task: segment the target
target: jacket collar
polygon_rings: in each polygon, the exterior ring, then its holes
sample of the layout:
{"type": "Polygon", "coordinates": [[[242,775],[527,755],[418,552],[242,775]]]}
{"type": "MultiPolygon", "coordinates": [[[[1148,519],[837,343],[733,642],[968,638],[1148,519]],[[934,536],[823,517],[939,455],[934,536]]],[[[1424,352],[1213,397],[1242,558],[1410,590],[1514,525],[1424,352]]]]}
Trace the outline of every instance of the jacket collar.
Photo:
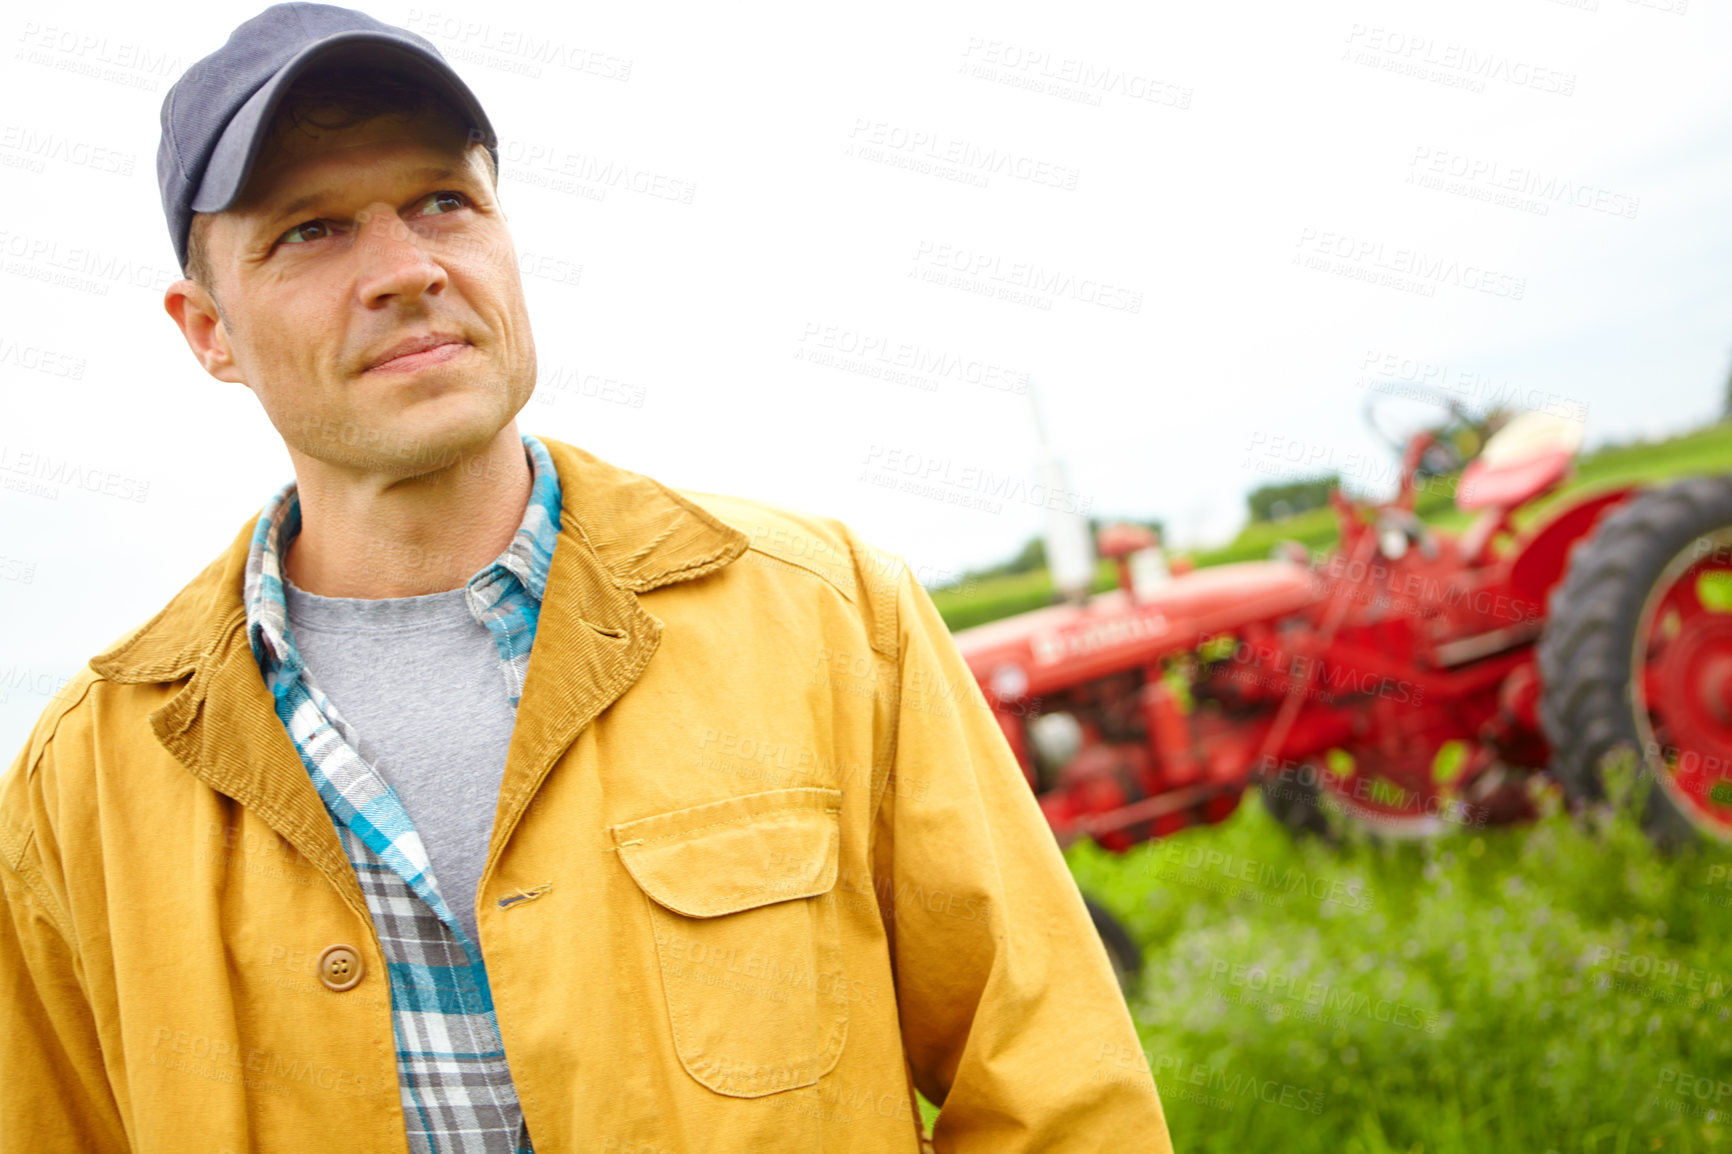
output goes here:
{"type": "MultiPolygon", "coordinates": [[[[580,550],[622,590],[639,593],[707,574],[730,563],[745,551],[749,538],[651,478],[614,466],[585,451],[552,438],[541,437],[557,471],[561,489],[561,525],[553,568],[555,579],[561,567],[559,551],[580,550]]],[[[89,663],[94,670],[111,681],[128,683],[176,681],[209,664],[247,622],[242,592],[247,560],[258,517],[249,518],[228,549],[176,595],[157,615],[89,663]]]]}
{"type": "MultiPolygon", "coordinates": [[[[746,551],[748,539],[665,487],[558,441],[543,438],[561,484],[561,518],[524,689],[512,735],[483,882],[546,774],[577,734],[635,682],[659,645],[662,623],[641,607],[635,594],[716,571],[746,551]]],[[[328,813],[283,725],[247,638],[243,582],[256,516],[240,532],[231,546],[156,616],[90,664],[97,672],[115,682],[188,682],[148,717],[155,738],[199,780],[255,812],[320,869],[365,926],[371,924],[368,906],[328,813]]]]}

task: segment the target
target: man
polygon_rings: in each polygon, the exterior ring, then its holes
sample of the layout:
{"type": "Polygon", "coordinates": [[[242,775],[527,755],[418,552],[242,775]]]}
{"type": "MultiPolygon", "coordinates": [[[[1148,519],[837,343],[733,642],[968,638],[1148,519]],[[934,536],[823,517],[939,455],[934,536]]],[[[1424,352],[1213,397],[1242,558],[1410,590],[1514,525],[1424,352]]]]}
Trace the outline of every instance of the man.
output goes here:
{"type": "Polygon", "coordinates": [[[161,613],[94,659],[47,712],[0,785],[0,1145],[50,1151],[914,1151],[925,1141],[914,1089],[943,1107],[929,1144],[943,1151],[1169,1150],[1160,1104],[1100,943],[993,718],[919,585],[839,523],[732,498],[682,493],[515,426],[535,381],[535,354],[511,243],[495,190],[495,135],[476,99],[425,40],[344,9],[295,3],[268,8],[182,77],[164,102],[159,174],[172,237],[186,273],[164,302],[206,372],[252,389],[288,448],[296,476],[161,613]]]}

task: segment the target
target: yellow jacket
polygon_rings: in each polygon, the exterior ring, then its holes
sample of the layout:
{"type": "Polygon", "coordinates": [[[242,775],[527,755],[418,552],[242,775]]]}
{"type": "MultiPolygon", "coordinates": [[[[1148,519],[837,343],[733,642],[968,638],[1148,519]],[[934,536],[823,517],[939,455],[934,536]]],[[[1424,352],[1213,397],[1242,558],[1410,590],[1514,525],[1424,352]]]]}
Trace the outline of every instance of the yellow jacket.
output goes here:
{"type": "MultiPolygon", "coordinates": [[[[505,1051],[538,1154],[919,1151],[922,1139],[912,1086],[943,1107],[931,1145],[955,1152],[1170,1151],[1159,1100],[1102,947],[1002,734],[927,597],[898,560],[863,546],[844,525],[731,498],[677,492],[545,437],[563,487],[562,522],[477,899],[478,926],[505,1051]]],[[[407,1150],[382,953],[352,866],[276,712],[246,640],[241,587],[252,519],[228,549],[151,620],[89,663],[46,712],[0,785],[0,1150],[11,1153],[398,1154],[407,1150]],[[359,956],[360,981],[334,991],[318,959],[333,944],[359,956]]]]}

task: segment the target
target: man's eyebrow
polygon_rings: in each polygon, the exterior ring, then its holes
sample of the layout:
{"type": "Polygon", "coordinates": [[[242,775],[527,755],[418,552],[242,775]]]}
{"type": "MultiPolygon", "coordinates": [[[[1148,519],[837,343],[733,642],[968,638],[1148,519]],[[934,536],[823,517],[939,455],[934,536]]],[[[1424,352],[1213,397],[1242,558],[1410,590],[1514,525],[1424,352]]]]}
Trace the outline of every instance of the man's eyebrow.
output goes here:
{"type": "MultiPolygon", "coordinates": [[[[301,212],[318,204],[335,198],[337,194],[333,189],[322,188],[295,198],[270,214],[269,221],[274,222],[301,212]]],[[[427,165],[410,170],[402,175],[407,179],[423,182],[440,182],[471,175],[467,168],[448,165],[427,165]]]]}

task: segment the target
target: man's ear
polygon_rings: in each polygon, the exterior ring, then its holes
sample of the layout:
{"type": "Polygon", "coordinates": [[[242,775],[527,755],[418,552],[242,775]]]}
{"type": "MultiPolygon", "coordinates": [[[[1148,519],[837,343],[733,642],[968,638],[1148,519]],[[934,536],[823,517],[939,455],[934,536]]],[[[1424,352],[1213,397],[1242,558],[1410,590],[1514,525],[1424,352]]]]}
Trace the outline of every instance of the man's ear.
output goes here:
{"type": "Polygon", "coordinates": [[[207,373],[219,380],[234,383],[245,383],[234,360],[226,327],[214,299],[204,287],[189,279],[182,279],[170,285],[165,292],[164,307],[180,328],[189,347],[207,373]]]}

